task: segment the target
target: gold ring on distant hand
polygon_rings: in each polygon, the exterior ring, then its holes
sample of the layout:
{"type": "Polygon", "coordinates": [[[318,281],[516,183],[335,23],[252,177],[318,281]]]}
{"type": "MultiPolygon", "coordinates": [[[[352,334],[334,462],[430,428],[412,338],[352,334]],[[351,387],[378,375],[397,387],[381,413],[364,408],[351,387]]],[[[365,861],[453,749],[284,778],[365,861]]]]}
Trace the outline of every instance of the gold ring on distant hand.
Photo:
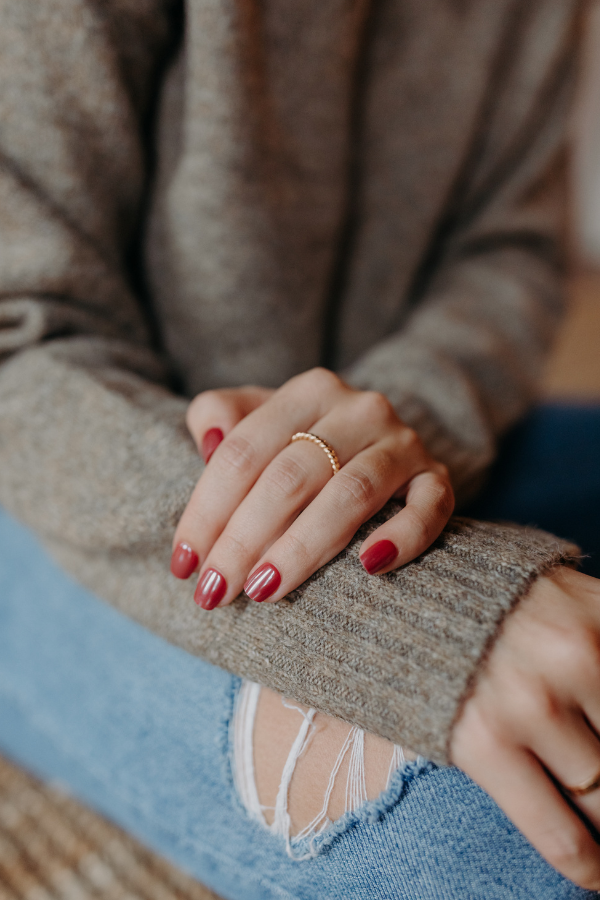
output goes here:
{"type": "Polygon", "coordinates": [[[324,440],[314,434],[306,432],[297,432],[291,438],[290,443],[302,440],[310,441],[322,449],[326,454],[332,467],[334,475],[338,473],[340,469],[340,465],[338,457],[334,449],[324,440]]]}
{"type": "Polygon", "coordinates": [[[586,795],[600,788],[600,771],[595,776],[582,784],[574,787],[565,787],[565,791],[572,796],[581,796],[586,795]]]}

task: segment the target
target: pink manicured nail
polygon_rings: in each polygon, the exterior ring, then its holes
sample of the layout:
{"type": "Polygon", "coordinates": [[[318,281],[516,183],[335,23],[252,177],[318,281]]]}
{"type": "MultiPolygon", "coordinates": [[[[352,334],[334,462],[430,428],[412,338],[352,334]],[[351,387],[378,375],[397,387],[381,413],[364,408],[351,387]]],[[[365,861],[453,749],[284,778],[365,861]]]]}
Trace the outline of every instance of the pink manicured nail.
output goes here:
{"type": "Polygon", "coordinates": [[[178,544],[172,554],[170,568],[172,574],[176,577],[184,580],[189,578],[198,565],[199,559],[198,554],[187,544],[182,542],[178,544]]]}
{"type": "Polygon", "coordinates": [[[281,576],[276,567],[269,563],[265,563],[257,569],[244,585],[244,590],[248,597],[257,602],[263,602],[275,592],[281,583],[281,576]]]}
{"type": "Polygon", "coordinates": [[[223,431],[218,428],[210,428],[205,434],[203,438],[201,447],[202,453],[205,463],[207,463],[220,443],[221,443],[224,437],[223,431]]]}
{"type": "Polygon", "coordinates": [[[196,588],[194,596],[195,602],[201,607],[206,610],[211,610],[215,608],[223,598],[227,590],[227,584],[225,578],[216,570],[210,568],[205,571],[196,588]]]}
{"type": "Polygon", "coordinates": [[[360,561],[369,574],[374,574],[382,570],[394,561],[398,554],[398,549],[390,540],[381,540],[372,546],[360,556],[360,561]]]}

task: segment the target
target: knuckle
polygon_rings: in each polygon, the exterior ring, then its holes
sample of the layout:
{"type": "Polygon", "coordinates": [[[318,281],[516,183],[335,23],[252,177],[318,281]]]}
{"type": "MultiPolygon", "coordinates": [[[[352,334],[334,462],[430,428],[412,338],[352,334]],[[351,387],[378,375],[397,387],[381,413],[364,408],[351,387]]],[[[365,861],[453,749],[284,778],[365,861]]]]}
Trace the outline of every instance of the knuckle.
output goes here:
{"type": "Polygon", "coordinates": [[[375,391],[364,391],[357,395],[355,402],[359,416],[362,420],[378,426],[385,425],[397,421],[397,416],[391,403],[387,397],[382,393],[375,391]]]}
{"type": "Polygon", "coordinates": [[[389,446],[379,446],[371,459],[371,465],[374,473],[376,473],[378,479],[382,482],[395,479],[398,467],[398,457],[396,452],[389,446]]]}
{"type": "Polygon", "coordinates": [[[419,510],[409,505],[405,507],[404,514],[406,517],[408,526],[415,542],[419,546],[427,547],[431,540],[432,530],[428,522],[419,510]]]}
{"type": "Polygon", "coordinates": [[[402,430],[402,441],[404,452],[409,454],[423,452],[423,446],[419,435],[414,429],[404,426],[402,430]]]}
{"type": "Polygon", "coordinates": [[[285,555],[293,558],[295,567],[299,570],[304,570],[309,571],[312,567],[312,556],[306,543],[300,535],[289,530],[282,539],[282,544],[285,548],[285,555]]]}
{"type": "Polygon", "coordinates": [[[436,518],[447,520],[453,512],[455,502],[453,490],[448,482],[440,479],[433,482],[430,494],[430,502],[432,511],[436,518]]]}
{"type": "Polygon", "coordinates": [[[274,494],[288,498],[292,498],[303,492],[309,479],[309,472],[298,461],[288,456],[281,456],[267,469],[266,476],[268,487],[274,494]]]}
{"type": "Polygon", "coordinates": [[[335,476],[336,480],[336,486],[344,506],[351,505],[354,507],[357,503],[362,507],[369,507],[373,502],[377,496],[377,488],[370,474],[366,470],[355,467],[349,471],[343,469],[335,476]]]}
{"type": "Polygon", "coordinates": [[[554,665],[569,679],[576,678],[585,670],[593,668],[596,674],[600,669],[600,651],[591,636],[586,633],[584,629],[574,629],[566,632],[562,631],[549,635],[549,641],[552,645],[552,656],[554,665]]]}
{"type": "Polygon", "coordinates": [[[249,557],[249,551],[248,553],[249,544],[247,536],[242,535],[238,536],[235,532],[226,531],[220,536],[217,550],[219,559],[228,560],[235,560],[236,564],[241,566],[249,557]]]}
{"type": "Polygon", "coordinates": [[[245,473],[252,469],[256,458],[256,451],[251,442],[241,435],[232,435],[222,443],[220,451],[220,463],[226,467],[241,473],[245,473]]]}
{"type": "Polygon", "coordinates": [[[323,367],[315,367],[298,377],[303,384],[303,386],[308,385],[315,390],[321,391],[334,390],[339,388],[343,383],[339,376],[330,370],[323,367]]]}

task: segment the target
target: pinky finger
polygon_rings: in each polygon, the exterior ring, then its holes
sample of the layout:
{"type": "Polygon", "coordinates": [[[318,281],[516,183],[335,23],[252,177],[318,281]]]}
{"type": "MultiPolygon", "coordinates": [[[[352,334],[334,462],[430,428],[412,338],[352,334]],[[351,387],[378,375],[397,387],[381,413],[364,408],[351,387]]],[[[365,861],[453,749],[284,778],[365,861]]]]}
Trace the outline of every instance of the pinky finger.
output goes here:
{"type": "Polygon", "coordinates": [[[404,509],[381,526],[366,539],[361,548],[360,555],[361,562],[369,574],[383,574],[409,562],[425,551],[437,538],[447,523],[454,509],[454,494],[448,478],[444,475],[433,471],[427,471],[416,476],[411,480],[406,496],[406,505],[404,509]]]}

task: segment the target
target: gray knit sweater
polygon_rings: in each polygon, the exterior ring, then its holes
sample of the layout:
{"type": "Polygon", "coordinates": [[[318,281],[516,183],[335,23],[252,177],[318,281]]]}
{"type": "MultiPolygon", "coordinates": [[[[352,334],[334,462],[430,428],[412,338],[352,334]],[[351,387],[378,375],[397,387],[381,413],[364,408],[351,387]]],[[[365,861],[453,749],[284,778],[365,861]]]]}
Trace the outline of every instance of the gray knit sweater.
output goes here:
{"type": "Polygon", "coordinates": [[[398,572],[370,578],[357,560],[357,541],[280,605],[239,601],[225,609],[205,613],[192,603],[192,585],[176,583],[167,572],[172,533],[202,467],[184,425],[185,400],[204,388],[253,382],[273,386],[319,363],[339,370],[354,385],[386,392],[403,419],[419,431],[433,455],[449,464],[458,493],[471,492],[494,455],[497,438],[532,402],[540,366],[561,310],[559,235],[563,217],[563,131],[571,79],[577,0],[199,0],[83,0],[0,0],[0,503],[38,531],[65,567],[94,591],[165,638],[217,664],[444,761],[451,727],[470,684],[503,619],[538,574],[575,551],[543,532],[455,519],[430,551],[398,572]]]}

